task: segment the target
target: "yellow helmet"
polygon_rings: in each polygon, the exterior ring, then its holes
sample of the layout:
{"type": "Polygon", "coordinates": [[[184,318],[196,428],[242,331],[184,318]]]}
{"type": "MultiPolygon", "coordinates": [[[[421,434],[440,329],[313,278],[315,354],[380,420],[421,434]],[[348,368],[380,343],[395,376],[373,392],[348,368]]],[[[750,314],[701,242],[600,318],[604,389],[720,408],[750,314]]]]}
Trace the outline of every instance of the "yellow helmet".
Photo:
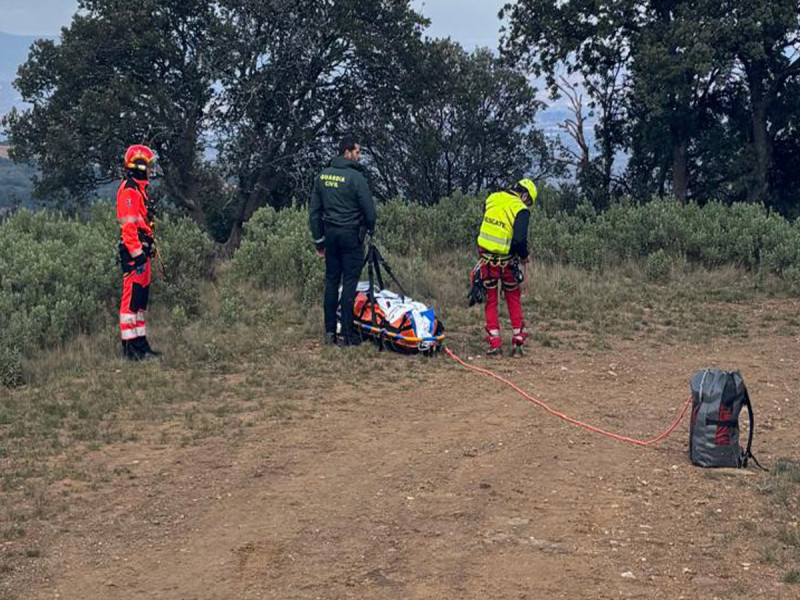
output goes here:
{"type": "Polygon", "coordinates": [[[530,201],[532,205],[537,198],[537,189],[535,184],[533,180],[525,178],[519,181],[518,184],[521,187],[525,189],[530,197],[530,201]]]}

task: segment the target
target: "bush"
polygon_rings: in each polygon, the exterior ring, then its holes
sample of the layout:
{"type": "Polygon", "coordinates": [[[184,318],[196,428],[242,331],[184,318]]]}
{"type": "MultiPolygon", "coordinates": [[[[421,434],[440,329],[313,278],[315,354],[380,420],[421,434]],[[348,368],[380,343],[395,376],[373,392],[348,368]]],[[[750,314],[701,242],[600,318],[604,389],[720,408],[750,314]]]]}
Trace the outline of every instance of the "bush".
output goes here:
{"type": "MultiPolygon", "coordinates": [[[[115,326],[120,291],[121,275],[117,262],[118,227],[112,206],[94,206],[89,218],[83,221],[47,211],[35,213],[20,211],[0,224],[0,326],[0,346],[10,351],[2,356],[3,381],[19,381],[19,368],[7,366],[20,363],[14,356],[28,356],[43,348],[55,347],[80,334],[115,326]]],[[[212,248],[210,240],[188,220],[168,220],[161,225],[157,236],[166,267],[167,282],[155,292],[160,301],[196,303],[196,287],[201,277],[208,275],[212,248]]]]}
{"type": "Polygon", "coordinates": [[[425,206],[397,199],[378,205],[378,223],[375,240],[389,253],[403,255],[417,253],[427,257],[434,257],[443,251],[464,248],[474,247],[482,218],[484,199],[461,195],[442,199],[437,205],[425,206]]]}
{"type": "Polygon", "coordinates": [[[5,345],[28,353],[38,348],[60,344],[76,334],[93,330],[97,325],[98,317],[109,313],[110,300],[118,287],[119,270],[115,263],[114,237],[116,224],[110,212],[95,211],[88,225],[53,213],[21,211],[0,225],[0,312],[7,317],[0,321],[0,337],[5,345]]]}
{"type": "MultiPolygon", "coordinates": [[[[711,268],[727,265],[745,268],[763,275],[780,275],[792,290],[800,290],[800,221],[793,223],[759,205],[681,204],[671,200],[658,200],[642,205],[619,203],[599,215],[588,202],[581,203],[570,213],[553,209],[555,203],[548,200],[549,207],[535,206],[531,225],[530,239],[534,258],[550,262],[571,264],[587,270],[601,270],[626,259],[641,262],[650,281],[665,283],[669,280],[674,260],[711,268]]],[[[244,241],[233,259],[238,274],[262,286],[289,290],[308,302],[318,298],[323,288],[323,268],[311,246],[307,211],[301,207],[276,212],[272,209],[260,209],[247,225],[244,241]]],[[[483,198],[456,195],[430,207],[395,199],[379,205],[376,240],[389,257],[403,256],[431,260],[450,250],[476,251],[476,239],[482,216],[483,198]]]]}
{"type": "Polygon", "coordinates": [[[626,259],[645,259],[659,251],[672,258],[684,258],[689,262],[711,268],[728,265],[780,275],[800,264],[800,224],[791,222],[759,205],[739,203],[728,207],[713,202],[701,208],[695,204],[682,204],[669,200],[657,200],[640,206],[618,204],[598,216],[588,205],[580,205],[575,214],[558,213],[550,217],[537,210],[532,222],[532,242],[536,256],[550,261],[570,263],[589,268],[600,267],[626,259]]]}
{"type": "MultiPolygon", "coordinates": [[[[640,262],[649,281],[667,283],[674,261],[713,268],[727,264],[748,269],[762,277],[771,274],[781,277],[792,292],[800,293],[800,220],[792,223],[761,206],[748,204],[698,206],[660,199],[644,205],[619,204],[600,214],[585,201],[568,213],[544,197],[548,206],[534,207],[530,237],[534,257],[542,262],[567,263],[595,272],[622,261],[640,262]]],[[[0,349],[0,378],[4,385],[17,385],[21,378],[23,359],[41,348],[58,346],[77,334],[115,328],[121,275],[116,264],[117,223],[111,206],[96,206],[87,220],[81,221],[50,212],[20,212],[0,223],[0,349]]],[[[264,207],[246,224],[244,240],[232,259],[231,274],[238,280],[221,290],[220,317],[227,323],[237,322],[243,313],[245,297],[236,288],[242,279],[260,287],[288,291],[307,304],[319,299],[324,285],[324,265],[315,252],[310,238],[307,208],[293,207],[279,211],[264,207]]],[[[454,251],[474,254],[484,198],[456,195],[430,207],[396,200],[378,206],[377,240],[391,262],[402,257],[400,269],[407,280],[425,279],[427,288],[434,286],[438,257],[454,251]]],[[[154,289],[157,304],[166,304],[179,329],[199,310],[198,283],[211,275],[213,242],[188,219],[165,218],[159,225],[157,237],[164,268],[164,279],[154,289]]],[[[272,319],[273,308],[264,308],[263,319],[272,319]]]]}
{"type": "Polygon", "coordinates": [[[23,381],[22,370],[22,356],[19,350],[14,347],[0,348],[0,386],[15,387],[21,385],[23,381]]]}
{"type": "MultiPolygon", "coordinates": [[[[252,282],[263,288],[287,290],[295,294],[308,305],[314,302],[322,295],[324,287],[324,262],[318,258],[311,243],[307,208],[294,207],[277,211],[269,207],[258,210],[246,225],[244,238],[233,258],[234,273],[239,277],[252,282]]],[[[474,249],[484,201],[468,196],[461,195],[441,200],[439,204],[429,207],[396,199],[378,206],[378,221],[376,241],[387,254],[397,256],[421,256],[433,258],[447,250],[462,248],[474,249]]]]}
{"type": "Polygon", "coordinates": [[[664,284],[669,282],[671,275],[671,260],[668,255],[663,249],[659,249],[648,257],[645,266],[645,275],[648,281],[655,283],[664,284]]]}
{"type": "Polygon", "coordinates": [[[187,218],[167,218],[159,223],[156,233],[160,259],[157,257],[153,265],[154,273],[160,272],[163,267],[163,280],[159,282],[157,293],[159,302],[163,302],[169,306],[181,305],[189,314],[196,314],[199,310],[199,297],[196,289],[200,281],[209,277],[212,273],[214,244],[210,237],[204,234],[193,221],[187,218]]]}
{"type": "Polygon", "coordinates": [[[246,224],[244,238],[233,258],[233,269],[235,274],[263,288],[288,290],[297,294],[308,305],[322,294],[324,278],[324,264],[317,256],[312,243],[308,223],[308,213],[306,209],[293,207],[278,211],[268,207],[258,210],[246,224]]]}

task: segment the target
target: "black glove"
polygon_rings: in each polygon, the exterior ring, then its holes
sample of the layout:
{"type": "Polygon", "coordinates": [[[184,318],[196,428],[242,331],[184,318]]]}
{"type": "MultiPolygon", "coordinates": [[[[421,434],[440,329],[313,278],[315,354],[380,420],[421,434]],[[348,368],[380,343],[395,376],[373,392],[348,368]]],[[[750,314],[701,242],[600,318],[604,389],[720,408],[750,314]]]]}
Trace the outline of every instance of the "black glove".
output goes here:
{"type": "Polygon", "coordinates": [[[513,268],[513,273],[515,277],[517,283],[520,284],[524,282],[524,273],[519,264],[515,264],[513,268]]]}
{"type": "Polygon", "coordinates": [[[473,271],[471,277],[471,284],[468,296],[469,306],[471,307],[477,304],[482,304],[486,299],[486,289],[481,275],[481,271],[479,267],[476,267],[473,271]]]}
{"type": "Polygon", "coordinates": [[[485,289],[481,282],[477,282],[472,285],[468,298],[470,308],[476,304],[482,304],[486,297],[485,293],[485,289]]]}
{"type": "Polygon", "coordinates": [[[147,256],[143,253],[138,255],[133,259],[133,263],[134,267],[136,273],[140,275],[145,273],[147,260],[147,256]]]}

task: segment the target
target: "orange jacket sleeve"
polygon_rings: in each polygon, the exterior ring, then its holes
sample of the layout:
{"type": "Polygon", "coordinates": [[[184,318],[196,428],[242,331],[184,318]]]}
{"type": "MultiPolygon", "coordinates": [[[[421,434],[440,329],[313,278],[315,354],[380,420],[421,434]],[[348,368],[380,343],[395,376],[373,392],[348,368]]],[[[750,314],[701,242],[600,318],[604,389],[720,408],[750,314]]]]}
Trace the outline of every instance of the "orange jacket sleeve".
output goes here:
{"type": "Polygon", "coordinates": [[[135,256],[142,253],[142,246],[138,236],[139,225],[141,218],[140,212],[141,196],[136,190],[128,188],[123,188],[118,192],[117,201],[117,217],[121,227],[121,231],[122,241],[131,255],[135,256]]]}

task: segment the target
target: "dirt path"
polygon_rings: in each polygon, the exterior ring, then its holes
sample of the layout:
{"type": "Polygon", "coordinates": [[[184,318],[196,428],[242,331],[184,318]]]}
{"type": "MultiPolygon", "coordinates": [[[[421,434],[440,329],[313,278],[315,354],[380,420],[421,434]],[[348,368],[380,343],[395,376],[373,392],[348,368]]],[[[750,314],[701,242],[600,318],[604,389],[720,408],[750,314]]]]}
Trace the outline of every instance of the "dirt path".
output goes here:
{"type": "MultiPolygon", "coordinates": [[[[755,488],[761,476],[713,474],[690,467],[685,455],[686,424],[660,450],[641,450],[565,426],[488,379],[460,370],[443,358],[434,364],[397,358],[396,366],[414,374],[413,393],[375,379],[357,387],[336,387],[308,418],[258,425],[235,443],[215,438],[193,447],[122,446],[99,452],[96,460],[118,475],[108,489],[76,502],[51,548],[40,559],[40,570],[49,577],[22,597],[34,599],[398,599],[601,599],[612,598],[671,599],[796,598],[797,588],[780,582],[783,571],[759,559],[752,532],[771,525],[767,501],[755,488]]],[[[687,395],[687,377],[708,364],[742,369],[759,417],[756,449],[760,458],[800,456],[795,407],[799,383],[799,340],[761,338],[738,343],[725,340],[705,348],[621,343],[612,351],[583,355],[565,350],[535,348],[532,358],[487,362],[538,396],[577,417],[635,436],[650,436],[660,431],[676,414],[687,395]]]]}

